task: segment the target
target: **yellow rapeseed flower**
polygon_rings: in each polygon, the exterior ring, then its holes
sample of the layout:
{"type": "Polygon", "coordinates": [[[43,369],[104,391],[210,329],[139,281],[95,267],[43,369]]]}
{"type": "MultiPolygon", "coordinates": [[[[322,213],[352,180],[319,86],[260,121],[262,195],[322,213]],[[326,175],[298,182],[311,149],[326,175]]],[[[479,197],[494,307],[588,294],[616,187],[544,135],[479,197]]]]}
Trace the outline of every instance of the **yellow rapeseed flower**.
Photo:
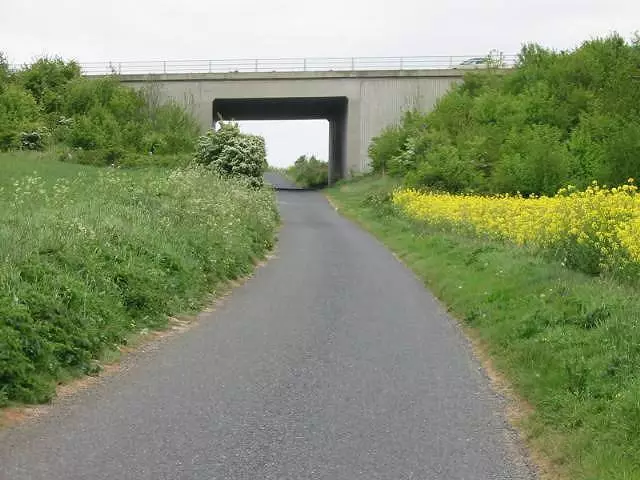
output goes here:
{"type": "Polygon", "coordinates": [[[622,261],[640,262],[640,197],[633,179],[629,178],[627,184],[612,188],[601,186],[595,181],[582,192],[569,185],[553,197],[533,196],[526,198],[519,194],[487,196],[424,192],[411,189],[400,189],[393,194],[393,203],[408,215],[438,227],[511,242],[518,245],[557,250],[579,244],[582,253],[589,252],[597,257],[597,264],[615,268],[622,261]]]}

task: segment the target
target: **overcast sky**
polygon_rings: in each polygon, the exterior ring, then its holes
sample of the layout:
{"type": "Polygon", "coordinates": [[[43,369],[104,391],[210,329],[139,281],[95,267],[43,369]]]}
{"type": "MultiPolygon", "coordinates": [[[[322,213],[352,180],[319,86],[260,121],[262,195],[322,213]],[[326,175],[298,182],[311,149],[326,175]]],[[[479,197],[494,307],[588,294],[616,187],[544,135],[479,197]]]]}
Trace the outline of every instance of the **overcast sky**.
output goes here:
{"type": "MultiPolygon", "coordinates": [[[[483,55],[493,48],[508,53],[517,53],[523,43],[534,42],[557,49],[573,48],[586,39],[616,31],[629,39],[640,27],[640,0],[327,0],[318,1],[284,0],[3,0],[0,9],[0,50],[5,52],[12,63],[23,63],[43,55],[58,55],[83,62],[100,61],[255,58],[447,55],[483,55]]],[[[291,164],[299,154],[314,153],[326,158],[328,127],[325,121],[310,122],[250,122],[245,127],[266,136],[271,164],[291,164]]]]}

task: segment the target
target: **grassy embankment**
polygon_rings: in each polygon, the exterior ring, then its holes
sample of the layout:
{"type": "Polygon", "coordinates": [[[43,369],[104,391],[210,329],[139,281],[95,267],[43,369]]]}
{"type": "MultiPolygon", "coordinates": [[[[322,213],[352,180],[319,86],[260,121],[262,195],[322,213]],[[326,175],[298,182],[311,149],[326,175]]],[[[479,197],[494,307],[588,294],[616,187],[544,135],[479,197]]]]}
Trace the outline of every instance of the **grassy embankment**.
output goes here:
{"type": "Polygon", "coordinates": [[[0,154],[0,364],[0,406],[18,402],[34,403],[48,401],[54,394],[56,384],[72,377],[98,371],[100,358],[124,343],[131,334],[146,328],[161,328],[167,324],[169,316],[198,310],[210,295],[230,280],[249,273],[253,265],[273,244],[277,218],[272,192],[247,188],[246,182],[220,179],[204,168],[123,170],[62,163],[48,158],[47,153],[17,153],[0,154]]]}
{"type": "Polygon", "coordinates": [[[599,276],[589,275],[563,267],[561,262],[506,243],[451,233],[414,221],[399,213],[389,200],[389,194],[398,183],[388,177],[366,177],[356,181],[343,183],[329,190],[329,196],[344,214],[354,219],[377,236],[403,260],[448,307],[451,312],[484,347],[493,364],[509,380],[518,396],[533,408],[519,423],[530,444],[547,460],[545,469],[553,478],[626,480],[640,478],[640,301],[636,288],[599,276]]]}

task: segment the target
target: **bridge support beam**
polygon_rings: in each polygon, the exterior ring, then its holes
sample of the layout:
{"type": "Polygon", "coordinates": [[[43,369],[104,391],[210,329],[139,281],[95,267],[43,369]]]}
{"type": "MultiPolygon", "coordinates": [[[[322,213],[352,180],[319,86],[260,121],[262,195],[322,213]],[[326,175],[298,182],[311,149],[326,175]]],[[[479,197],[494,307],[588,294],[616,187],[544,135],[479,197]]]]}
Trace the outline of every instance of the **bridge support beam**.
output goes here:
{"type": "Polygon", "coordinates": [[[338,180],[344,177],[346,166],[347,136],[346,127],[346,116],[329,119],[329,184],[333,184],[338,180]]]}

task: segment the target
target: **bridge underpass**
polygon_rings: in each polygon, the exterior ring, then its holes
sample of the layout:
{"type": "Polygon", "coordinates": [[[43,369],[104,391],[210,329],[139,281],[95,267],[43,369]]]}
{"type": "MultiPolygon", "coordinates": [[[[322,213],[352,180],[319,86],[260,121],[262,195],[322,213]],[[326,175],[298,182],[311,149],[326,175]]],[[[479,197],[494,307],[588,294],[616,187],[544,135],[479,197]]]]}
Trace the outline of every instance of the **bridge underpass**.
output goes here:
{"type": "Polygon", "coordinates": [[[333,180],[356,173],[369,171],[370,165],[368,150],[371,140],[387,126],[398,122],[408,109],[431,110],[439,98],[448,92],[452,86],[463,80],[463,70],[340,71],[193,73],[175,73],[119,76],[120,81],[135,88],[151,88],[160,102],[169,101],[177,102],[189,109],[205,130],[211,128],[220,113],[225,119],[246,120],[276,120],[327,119],[330,126],[330,178],[333,180]]]}
{"type": "Polygon", "coordinates": [[[218,119],[241,121],[250,120],[300,120],[323,119],[329,121],[329,182],[331,183],[343,177],[347,173],[347,128],[348,98],[343,96],[331,97],[250,98],[216,98],[213,102],[213,116],[214,122],[218,119]]]}

